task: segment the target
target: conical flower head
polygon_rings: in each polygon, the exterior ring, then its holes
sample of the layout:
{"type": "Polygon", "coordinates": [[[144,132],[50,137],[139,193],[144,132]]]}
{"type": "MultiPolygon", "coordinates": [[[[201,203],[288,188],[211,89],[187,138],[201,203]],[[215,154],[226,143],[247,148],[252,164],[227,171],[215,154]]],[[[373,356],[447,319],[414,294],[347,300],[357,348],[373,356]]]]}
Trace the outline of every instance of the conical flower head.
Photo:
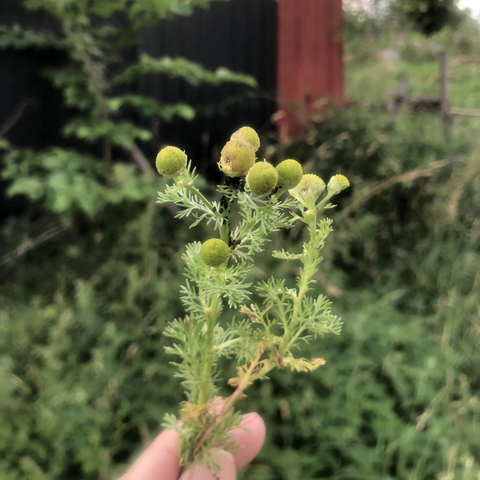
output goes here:
{"type": "Polygon", "coordinates": [[[298,185],[302,179],[303,175],[303,171],[302,167],[298,161],[292,159],[288,159],[281,162],[276,168],[278,175],[278,182],[279,188],[291,189],[298,185]]]}
{"type": "Polygon", "coordinates": [[[256,195],[263,195],[269,193],[277,186],[278,178],[277,170],[272,165],[265,161],[255,164],[249,171],[246,179],[248,187],[256,195]]]}
{"type": "Polygon", "coordinates": [[[176,147],[172,146],[167,146],[158,153],[155,164],[158,172],[162,175],[169,178],[175,178],[183,172],[186,166],[187,160],[187,155],[183,151],[176,147]]]}
{"type": "Polygon", "coordinates": [[[255,152],[259,150],[260,144],[260,140],[258,135],[256,131],[250,127],[246,126],[241,128],[232,134],[231,139],[242,139],[246,141],[251,144],[255,152]]]}
{"type": "Polygon", "coordinates": [[[350,186],[349,180],[344,176],[339,174],[332,177],[329,182],[327,187],[329,195],[335,195],[339,193],[345,189],[350,186]]]}
{"type": "Polygon", "coordinates": [[[255,152],[251,144],[244,140],[235,138],[226,143],[221,152],[221,157],[219,165],[224,174],[230,177],[242,177],[246,176],[249,170],[255,164],[255,152]]]}
{"type": "Polygon", "coordinates": [[[289,190],[289,193],[300,202],[309,208],[313,209],[317,200],[326,188],[325,183],[321,178],[316,175],[312,174],[305,174],[302,178],[298,185],[293,189],[289,190]]]}
{"type": "Polygon", "coordinates": [[[230,255],[231,251],[227,244],[222,240],[217,238],[213,238],[208,240],[201,245],[200,252],[200,257],[207,266],[214,267],[218,267],[228,260],[230,255]]]}

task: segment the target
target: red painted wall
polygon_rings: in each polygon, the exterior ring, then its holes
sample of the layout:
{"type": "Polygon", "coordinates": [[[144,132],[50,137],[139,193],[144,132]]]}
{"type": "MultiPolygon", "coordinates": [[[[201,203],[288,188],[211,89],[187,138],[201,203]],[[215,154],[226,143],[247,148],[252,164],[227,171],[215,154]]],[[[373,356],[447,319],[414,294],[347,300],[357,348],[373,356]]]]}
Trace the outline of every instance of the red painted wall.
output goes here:
{"type": "Polygon", "coordinates": [[[343,92],[342,29],[343,23],[342,0],[279,0],[278,11],[278,57],[277,78],[279,106],[278,121],[280,138],[284,139],[296,134],[300,131],[302,123],[307,120],[312,113],[331,101],[341,103],[343,92]]]}

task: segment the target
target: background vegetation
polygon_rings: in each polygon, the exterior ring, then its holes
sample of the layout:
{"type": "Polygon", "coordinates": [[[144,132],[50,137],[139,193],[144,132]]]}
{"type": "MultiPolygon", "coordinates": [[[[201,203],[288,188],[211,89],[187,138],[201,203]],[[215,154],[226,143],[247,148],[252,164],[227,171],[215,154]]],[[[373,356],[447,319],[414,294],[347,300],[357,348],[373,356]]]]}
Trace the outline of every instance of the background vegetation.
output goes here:
{"type": "MultiPolygon", "coordinates": [[[[335,308],[346,322],[341,336],[309,347],[327,359],[327,365],[310,375],[278,372],[252,389],[241,407],[259,411],[267,423],[268,437],[263,453],[243,474],[248,479],[415,479],[472,480],[480,478],[480,405],[478,368],[480,364],[480,155],[476,146],[478,118],[462,118],[451,141],[444,141],[439,118],[432,114],[401,112],[393,128],[387,106],[403,75],[408,75],[413,95],[439,95],[437,51],[447,47],[451,61],[451,102],[458,107],[480,108],[478,24],[464,18],[461,29],[447,25],[426,37],[421,27],[393,8],[346,13],[346,82],[350,108],[313,117],[299,140],[280,146],[272,138],[263,138],[263,153],[274,161],[293,156],[308,170],[327,178],[332,172],[348,175],[353,187],[341,197],[333,215],[335,227],[316,286],[335,300],[335,308]]],[[[182,272],[181,253],[186,242],[207,233],[187,229],[171,212],[154,204],[158,180],[150,174],[151,133],[124,108],[135,109],[135,115],[190,115],[188,106],[162,106],[129,95],[128,88],[117,90],[115,83],[152,68],[155,73],[194,77],[201,81],[254,81],[232,72],[209,72],[198,66],[159,59],[141,59],[136,68],[123,65],[121,57],[110,56],[105,36],[126,34],[114,31],[109,19],[125,2],[109,0],[94,3],[104,11],[88,12],[88,1],[26,2],[30,8],[48,7],[60,27],[54,37],[3,26],[0,39],[2,48],[31,48],[53,43],[68,54],[68,65],[46,74],[63,93],[66,104],[78,113],[63,130],[79,140],[68,151],[58,145],[39,153],[0,139],[3,160],[2,175],[9,183],[8,196],[24,195],[27,207],[21,215],[8,217],[1,226],[0,365],[0,479],[110,479],[121,473],[135,452],[155,436],[164,413],[175,410],[183,395],[162,348],[169,342],[161,333],[169,320],[182,313],[177,294],[182,272]],[[90,22],[93,13],[105,19],[101,27],[90,22]]],[[[146,9],[156,5],[162,15],[177,13],[195,2],[150,2],[132,2],[131,33],[149,27],[136,20],[151,17],[146,9]]],[[[260,279],[267,268],[291,279],[294,272],[282,270],[266,252],[254,274],[260,279]]],[[[298,243],[300,232],[294,229],[288,236],[275,239],[273,249],[280,243],[298,243]]]]}

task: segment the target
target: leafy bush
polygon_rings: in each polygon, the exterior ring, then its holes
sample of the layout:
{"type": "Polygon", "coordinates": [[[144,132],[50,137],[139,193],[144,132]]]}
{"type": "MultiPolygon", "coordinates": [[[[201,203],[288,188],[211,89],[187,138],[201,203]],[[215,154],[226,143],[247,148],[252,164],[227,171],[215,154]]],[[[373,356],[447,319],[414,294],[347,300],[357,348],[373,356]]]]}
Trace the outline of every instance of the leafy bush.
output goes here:
{"type": "Polygon", "coordinates": [[[207,7],[212,0],[174,0],[160,1],[140,0],[126,2],[122,0],[101,0],[93,2],[54,0],[25,0],[24,7],[31,10],[42,10],[55,20],[59,27],[58,31],[32,31],[17,25],[10,26],[0,25],[0,49],[53,49],[65,53],[65,61],[61,66],[47,68],[44,75],[62,95],[65,106],[71,115],[62,129],[63,135],[76,141],[77,151],[53,145],[47,152],[37,152],[11,145],[6,140],[0,139],[6,167],[0,175],[9,182],[8,195],[24,195],[42,209],[67,222],[80,212],[92,218],[108,205],[148,199],[154,190],[152,165],[147,158],[158,146],[152,143],[153,133],[144,126],[146,119],[156,119],[168,122],[177,117],[192,121],[196,113],[193,107],[184,103],[161,104],[153,98],[136,93],[131,84],[144,75],[165,75],[197,86],[202,84],[219,85],[226,82],[235,82],[254,87],[257,82],[251,77],[222,68],[212,71],[184,58],[154,58],[143,52],[132,65],[124,65],[125,54],[139,43],[141,35],[161,19],[176,14],[189,14],[195,6],[207,7]],[[114,164],[113,160],[136,163],[136,167],[114,164]]]}
{"type": "Polygon", "coordinates": [[[34,151],[10,147],[4,158],[3,178],[11,181],[8,191],[8,196],[25,195],[44,211],[51,212],[67,223],[76,215],[81,213],[92,219],[108,205],[113,205],[125,202],[146,201],[152,196],[154,189],[154,182],[152,178],[138,175],[133,164],[117,163],[110,167],[93,157],[74,150],[55,148],[39,153],[34,151]],[[109,180],[105,182],[107,175],[109,180]]]}
{"type": "Polygon", "coordinates": [[[151,202],[144,214],[141,209],[109,211],[108,225],[97,224],[98,231],[84,232],[80,240],[69,234],[41,253],[28,253],[12,265],[7,263],[6,278],[2,279],[4,294],[0,299],[1,358],[0,363],[1,392],[0,473],[2,478],[86,478],[111,477],[115,464],[126,461],[140,441],[145,441],[158,430],[161,417],[180,400],[178,385],[171,380],[172,372],[167,360],[163,357],[164,331],[167,319],[180,307],[174,300],[179,287],[177,267],[179,257],[171,245],[183,240],[183,233],[175,230],[170,222],[160,219],[155,203],[151,202]],[[111,218],[124,219],[120,222],[112,222],[111,218]]]}

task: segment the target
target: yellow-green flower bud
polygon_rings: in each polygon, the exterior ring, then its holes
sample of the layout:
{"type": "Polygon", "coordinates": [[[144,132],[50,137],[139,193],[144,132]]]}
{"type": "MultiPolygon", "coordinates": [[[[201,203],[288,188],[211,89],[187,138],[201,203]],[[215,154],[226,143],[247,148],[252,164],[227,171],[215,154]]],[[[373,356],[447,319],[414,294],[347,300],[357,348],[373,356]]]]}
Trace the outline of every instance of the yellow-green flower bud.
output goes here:
{"type": "Polygon", "coordinates": [[[176,147],[172,146],[167,146],[159,152],[156,158],[156,167],[158,172],[165,177],[174,178],[181,174],[185,169],[187,161],[187,155],[183,151],[176,147]]]}
{"type": "Polygon", "coordinates": [[[279,188],[291,189],[298,185],[301,180],[303,176],[303,171],[302,167],[298,161],[292,159],[288,159],[281,162],[276,168],[278,175],[278,182],[279,188]]]}
{"type": "Polygon", "coordinates": [[[255,164],[249,171],[246,179],[248,187],[256,195],[263,195],[272,191],[276,186],[278,182],[278,174],[276,169],[270,164],[265,161],[255,164]]]}
{"type": "Polygon", "coordinates": [[[213,238],[208,240],[201,245],[200,252],[200,256],[204,263],[208,266],[213,267],[217,267],[221,265],[228,260],[230,255],[231,251],[227,244],[222,240],[217,238],[213,238]]]}
{"type": "Polygon", "coordinates": [[[258,135],[256,131],[250,127],[246,126],[241,128],[232,134],[231,139],[242,139],[246,141],[251,144],[255,152],[259,149],[260,145],[260,140],[258,135]]]}
{"type": "Polygon", "coordinates": [[[343,190],[350,186],[349,180],[344,176],[339,174],[332,177],[329,182],[327,187],[329,195],[335,195],[339,193],[343,190]]]}
{"type": "Polygon", "coordinates": [[[232,177],[242,177],[246,176],[249,170],[255,164],[255,153],[251,144],[242,139],[233,139],[226,143],[221,152],[221,157],[219,166],[225,175],[232,177]]]}
{"type": "Polygon", "coordinates": [[[304,174],[302,179],[297,186],[293,189],[289,190],[290,194],[309,208],[313,209],[316,201],[320,196],[326,188],[325,183],[321,178],[316,175],[312,174],[304,174]]]}

